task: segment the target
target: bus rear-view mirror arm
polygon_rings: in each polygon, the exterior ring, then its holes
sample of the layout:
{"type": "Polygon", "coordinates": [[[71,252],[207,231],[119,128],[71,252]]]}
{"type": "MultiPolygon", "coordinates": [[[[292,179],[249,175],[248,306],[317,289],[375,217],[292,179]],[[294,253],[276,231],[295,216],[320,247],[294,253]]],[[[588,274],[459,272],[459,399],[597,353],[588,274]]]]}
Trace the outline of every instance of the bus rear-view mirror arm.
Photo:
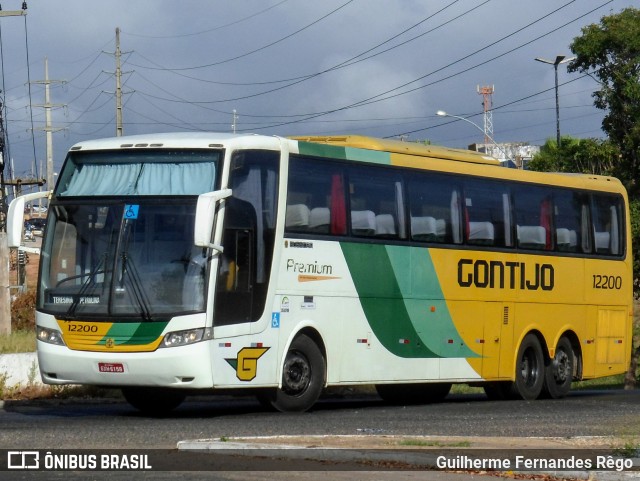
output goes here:
{"type": "Polygon", "coordinates": [[[26,202],[41,198],[45,198],[49,196],[52,191],[42,191],[23,195],[13,199],[9,206],[7,222],[7,231],[8,243],[10,248],[19,248],[21,245],[24,226],[24,210],[26,202]]]}
{"type": "Polygon", "coordinates": [[[223,252],[223,246],[211,243],[213,224],[215,217],[215,213],[218,202],[231,196],[233,191],[230,189],[223,189],[203,194],[198,197],[195,219],[194,232],[194,244],[199,247],[214,249],[219,252],[223,252]]]}

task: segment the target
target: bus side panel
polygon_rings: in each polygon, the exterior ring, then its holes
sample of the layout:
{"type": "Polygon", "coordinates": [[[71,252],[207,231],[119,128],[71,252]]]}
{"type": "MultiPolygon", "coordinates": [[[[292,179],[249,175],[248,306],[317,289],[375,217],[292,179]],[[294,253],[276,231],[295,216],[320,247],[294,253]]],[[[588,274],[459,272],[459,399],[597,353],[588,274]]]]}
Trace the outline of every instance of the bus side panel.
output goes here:
{"type": "Polygon", "coordinates": [[[326,346],[328,366],[327,380],[329,384],[452,379],[478,380],[478,375],[469,365],[466,358],[479,356],[468,347],[454,328],[427,250],[378,244],[286,240],[279,275],[279,296],[287,301],[286,312],[279,313],[283,332],[296,332],[304,325],[318,326],[326,346]]]}

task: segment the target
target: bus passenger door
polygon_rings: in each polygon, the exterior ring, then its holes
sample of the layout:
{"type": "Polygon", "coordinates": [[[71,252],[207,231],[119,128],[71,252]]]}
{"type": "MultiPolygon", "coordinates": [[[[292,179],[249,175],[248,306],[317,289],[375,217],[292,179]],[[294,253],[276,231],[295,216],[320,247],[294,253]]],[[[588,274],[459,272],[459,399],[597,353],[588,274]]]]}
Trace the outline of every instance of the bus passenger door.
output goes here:
{"type": "Polygon", "coordinates": [[[225,216],[225,226],[223,236],[223,249],[219,265],[216,289],[214,325],[224,325],[248,322],[252,321],[253,293],[253,288],[255,276],[254,262],[255,240],[255,212],[251,205],[241,200],[232,198],[228,201],[225,216]]]}

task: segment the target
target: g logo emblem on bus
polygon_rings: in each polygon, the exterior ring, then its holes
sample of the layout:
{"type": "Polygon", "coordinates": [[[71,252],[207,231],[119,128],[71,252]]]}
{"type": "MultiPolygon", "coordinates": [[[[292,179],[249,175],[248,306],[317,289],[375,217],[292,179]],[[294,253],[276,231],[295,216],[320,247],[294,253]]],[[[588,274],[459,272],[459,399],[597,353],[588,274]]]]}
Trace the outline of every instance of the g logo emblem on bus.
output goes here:
{"type": "Polygon", "coordinates": [[[105,343],[105,346],[108,348],[113,348],[115,344],[115,342],[113,338],[108,338],[105,343]]]}
{"type": "Polygon", "coordinates": [[[237,378],[242,381],[251,381],[257,376],[257,360],[269,350],[269,347],[245,347],[238,352],[238,357],[235,359],[225,359],[229,364],[229,365],[235,369],[237,378]]]}

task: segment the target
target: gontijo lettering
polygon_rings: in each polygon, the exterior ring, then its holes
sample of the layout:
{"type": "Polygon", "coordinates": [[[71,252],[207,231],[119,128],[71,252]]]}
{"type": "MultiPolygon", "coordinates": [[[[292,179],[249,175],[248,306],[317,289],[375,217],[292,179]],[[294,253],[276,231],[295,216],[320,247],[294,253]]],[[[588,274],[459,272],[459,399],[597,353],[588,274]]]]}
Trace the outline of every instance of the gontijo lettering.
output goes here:
{"type": "Polygon", "coordinates": [[[505,262],[499,261],[475,260],[462,258],[458,263],[458,284],[462,287],[468,287],[531,290],[540,290],[548,291],[553,290],[555,278],[553,265],[549,264],[531,263],[509,261],[505,262]]]}

